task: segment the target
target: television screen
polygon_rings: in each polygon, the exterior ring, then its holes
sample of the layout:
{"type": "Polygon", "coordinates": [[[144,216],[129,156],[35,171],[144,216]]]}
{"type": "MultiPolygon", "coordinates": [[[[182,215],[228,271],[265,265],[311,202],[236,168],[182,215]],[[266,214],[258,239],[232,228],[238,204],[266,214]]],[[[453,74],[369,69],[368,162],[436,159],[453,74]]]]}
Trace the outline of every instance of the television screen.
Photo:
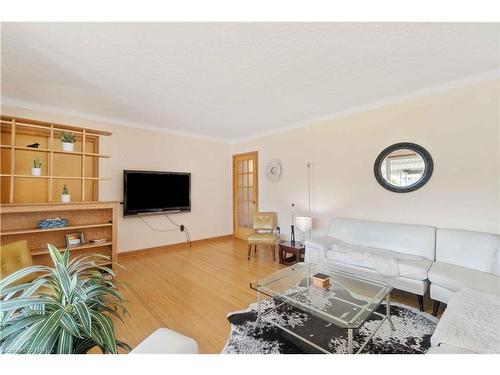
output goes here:
{"type": "Polygon", "coordinates": [[[124,170],[124,216],[136,215],[142,213],[166,212],[171,211],[191,211],[190,194],[190,185],[191,173],[164,172],[124,170]]]}

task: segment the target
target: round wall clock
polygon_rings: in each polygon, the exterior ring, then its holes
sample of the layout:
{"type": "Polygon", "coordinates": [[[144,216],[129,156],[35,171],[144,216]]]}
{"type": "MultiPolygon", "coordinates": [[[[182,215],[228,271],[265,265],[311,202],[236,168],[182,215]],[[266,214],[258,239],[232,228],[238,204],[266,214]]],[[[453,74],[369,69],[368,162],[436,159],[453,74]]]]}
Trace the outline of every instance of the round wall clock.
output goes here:
{"type": "Polygon", "coordinates": [[[281,164],[279,160],[277,159],[273,159],[267,164],[266,171],[266,175],[269,181],[273,182],[277,182],[279,180],[281,173],[281,164]]]}

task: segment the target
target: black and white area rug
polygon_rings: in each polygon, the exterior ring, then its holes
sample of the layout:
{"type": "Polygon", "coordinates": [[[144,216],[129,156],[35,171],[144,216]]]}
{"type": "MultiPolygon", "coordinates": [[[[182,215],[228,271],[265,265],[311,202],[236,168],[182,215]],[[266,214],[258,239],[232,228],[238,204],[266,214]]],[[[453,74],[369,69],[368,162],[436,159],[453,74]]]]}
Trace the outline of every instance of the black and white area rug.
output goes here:
{"type": "MultiPolygon", "coordinates": [[[[269,323],[262,321],[260,330],[255,328],[255,323],[257,316],[257,304],[252,304],[247,310],[230,313],[227,317],[231,324],[231,332],[222,353],[233,354],[289,354],[320,353],[317,349],[269,323]]],[[[404,304],[391,303],[391,317],[396,330],[392,331],[388,322],[384,322],[380,328],[366,346],[362,353],[380,354],[424,354],[430,347],[430,338],[436,327],[438,319],[431,315],[404,304]]],[[[276,309],[268,314],[266,318],[295,332],[300,333],[309,340],[333,353],[341,354],[347,352],[347,332],[310,314],[289,306],[284,306],[276,309]]],[[[382,319],[377,315],[373,314],[362,327],[354,332],[354,353],[360,347],[382,319]]],[[[269,299],[262,302],[262,312],[275,308],[275,300],[269,299]]],[[[385,314],[385,303],[376,310],[381,314],[385,314]]]]}

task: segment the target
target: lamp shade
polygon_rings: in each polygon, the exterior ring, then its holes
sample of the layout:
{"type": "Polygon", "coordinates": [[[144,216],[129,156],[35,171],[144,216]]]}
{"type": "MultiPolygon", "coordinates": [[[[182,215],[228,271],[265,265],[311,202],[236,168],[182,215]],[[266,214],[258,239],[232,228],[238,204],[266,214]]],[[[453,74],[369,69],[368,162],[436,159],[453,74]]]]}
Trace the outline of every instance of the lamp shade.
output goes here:
{"type": "Polygon", "coordinates": [[[312,229],[312,218],[307,216],[304,216],[300,217],[296,217],[295,224],[297,228],[298,229],[303,232],[306,232],[312,229]]]}

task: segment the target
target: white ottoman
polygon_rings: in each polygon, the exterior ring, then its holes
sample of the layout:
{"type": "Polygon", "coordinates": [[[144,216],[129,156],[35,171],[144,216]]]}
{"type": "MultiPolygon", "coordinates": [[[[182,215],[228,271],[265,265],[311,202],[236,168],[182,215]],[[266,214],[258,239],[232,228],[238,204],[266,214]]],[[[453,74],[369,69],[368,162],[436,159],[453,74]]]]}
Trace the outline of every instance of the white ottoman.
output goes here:
{"type": "Polygon", "coordinates": [[[154,332],[149,336],[130,352],[130,354],[199,354],[199,348],[197,342],[193,339],[166,328],[160,328],[154,332]]]}

